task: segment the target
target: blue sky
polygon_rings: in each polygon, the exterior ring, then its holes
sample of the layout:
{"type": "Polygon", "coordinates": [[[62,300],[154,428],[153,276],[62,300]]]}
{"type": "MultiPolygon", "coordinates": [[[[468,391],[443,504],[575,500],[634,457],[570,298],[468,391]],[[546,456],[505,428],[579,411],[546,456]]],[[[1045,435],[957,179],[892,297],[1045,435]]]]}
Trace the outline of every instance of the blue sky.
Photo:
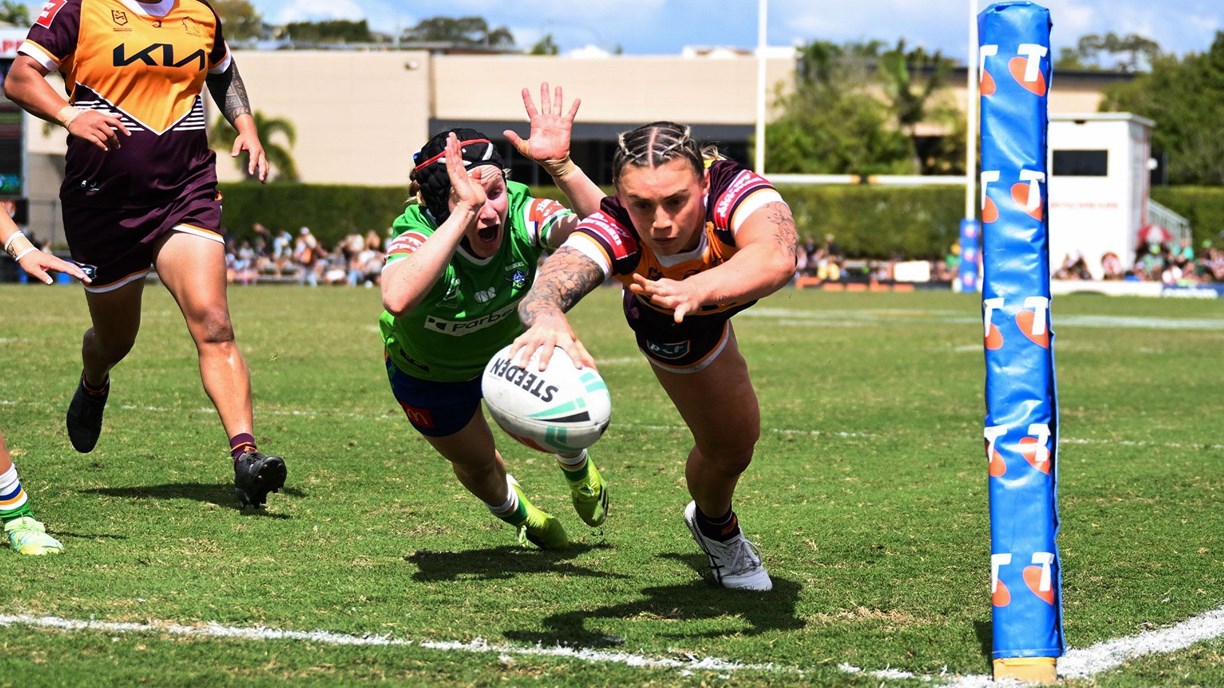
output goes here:
{"type": "MultiPolygon", "coordinates": [[[[529,46],[545,34],[552,34],[563,52],[590,45],[610,50],[619,45],[627,54],[678,54],[686,45],[752,47],[757,43],[757,4],[756,0],[424,0],[252,0],[257,9],[272,23],[327,19],[367,19],[374,28],[391,33],[433,16],[483,16],[494,26],[507,26],[521,45],[529,46]]],[[[920,45],[958,59],[965,58],[971,0],[769,0],[769,44],[786,46],[822,38],[838,43],[879,38],[890,45],[903,36],[911,46],[920,45]]],[[[1073,47],[1080,36],[1091,33],[1141,34],[1158,42],[1166,53],[1202,52],[1209,48],[1217,31],[1224,30],[1224,0],[1048,0],[1038,3],[1050,9],[1053,22],[1052,43],[1056,53],[1060,47],[1073,47]]],[[[979,0],[979,9],[991,3],[979,0]]]]}

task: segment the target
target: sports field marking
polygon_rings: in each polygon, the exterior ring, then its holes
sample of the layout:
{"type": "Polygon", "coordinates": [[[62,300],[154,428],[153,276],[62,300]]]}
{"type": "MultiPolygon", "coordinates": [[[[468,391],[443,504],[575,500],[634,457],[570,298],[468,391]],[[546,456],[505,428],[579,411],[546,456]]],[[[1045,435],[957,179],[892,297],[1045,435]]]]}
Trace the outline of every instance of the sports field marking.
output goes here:
{"type": "MultiPolygon", "coordinates": [[[[1166,654],[1187,648],[1196,643],[1224,636],[1224,606],[1166,628],[1146,631],[1136,635],[1102,642],[1086,648],[1072,648],[1057,660],[1059,678],[1084,679],[1118,668],[1128,661],[1149,655],[1166,654]]],[[[989,675],[921,675],[896,669],[866,670],[844,663],[838,667],[847,673],[864,674],[887,680],[917,679],[948,688],[985,688],[1028,685],[1009,680],[995,682],[989,675]]]]}
{"type": "MultiPolygon", "coordinates": [[[[499,656],[536,656],[569,659],[582,662],[620,664],[632,667],[694,671],[757,671],[802,676],[804,669],[771,663],[747,664],[718,658],[686,656],[680,659],[567,647],[521,646],[489,643],[481,639],[468,642],[446,641],[415,641],[379,635],[353,635],[322,631],[288,631],[265,627],[239,627],[210,623],[193,625],[72,620],[53,616],[15,615],[2,614],[0,626],[26,626],[67,631],[92,631],[116,634],[158,634],[201,639],[287,640],[346,646],[386,646],[417,647],[434,650],[495,654],[499,656]]],[[[1102,642],[1084,649],[1070,649],[1058,662],[1060,678],[1088,678],[1117,668],[1126,662],[1143,656],[1168,653],[1184,649],[1196,643],[1224,636],[1224,606],[1167,628],[1148,631],[1133,636],[1102,642]]],[[[898,669],[867,670],[843,662],[838,669],[851,674],[864,674],[886,680],[916,679],[946,688],[983,688],[1022,684],[1008,681],[996,682],[988,675],[922,675],[898,669]]]]}
{"type": "Polygon", "coordinates": [[[51,616],[13,615],[0,615],[0,627],[17,625],[68,631],[92,631],[116,634],[156,634],[205,639],[235,639],[265,641],[292,640],[329,645],[354,646],[384,646],[417,647],[434,650],[495,654],[499,656],[538,656],[571,659],[582,662],[623,664],[632,667],[659,669],[676,669],[684,672],[699,671],[757,671],[788,674],[799,673],[799,669],[771,664],[746,664],[710,657],[686,656],[682,659],[644,656],[621,652],[610,652],[581,648],[491,644],[481,638],[468,642],[446,641],[416,641],[378,635],[353,635],[323,631],[288,631],[265,627],[239,627],[210,623],[187,625],[167,623],[142,623],[75,620],[51,616]]]}

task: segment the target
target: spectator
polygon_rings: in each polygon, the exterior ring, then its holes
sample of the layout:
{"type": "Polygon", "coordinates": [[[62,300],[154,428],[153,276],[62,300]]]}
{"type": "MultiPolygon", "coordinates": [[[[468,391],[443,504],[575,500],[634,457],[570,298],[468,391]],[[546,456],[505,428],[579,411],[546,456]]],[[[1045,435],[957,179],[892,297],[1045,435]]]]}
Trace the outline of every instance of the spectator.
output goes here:
{"type": "Polygon", "coordinates": [[[283,229],[275,235],[272,241],[272,255],[271,257],[274,271],[276,276],[281,276],[291,264],[293,249],[293,239],[289,232],[283,229]]]}
{"type": "Polygon", "coordinates": [[[319,274],[322,266],[322,259],[325,254],[322,250],[316,238],[308,227],[304,226],[299,229],[299,236],[295,242],[292,257],[300,272],[299,282],[304,285],[317,286],[319,274]]]}
{"type": "Polygon", "coordinates": [[[1101,263],[1103,279],[1108,280],[1122,280],[1124,271],[1120,257],[1114,251],[1108,251],[1102,256],[1101,263]]]}

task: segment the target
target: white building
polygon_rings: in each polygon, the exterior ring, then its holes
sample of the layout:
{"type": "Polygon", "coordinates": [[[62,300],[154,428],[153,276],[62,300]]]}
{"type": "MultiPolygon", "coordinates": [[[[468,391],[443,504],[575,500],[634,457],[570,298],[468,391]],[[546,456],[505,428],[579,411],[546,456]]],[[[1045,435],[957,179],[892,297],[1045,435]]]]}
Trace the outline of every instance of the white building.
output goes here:
{"type": "Polygon", "coordinates": [[[1049,251],[1052,270],[1056,270],[1067,257],[1082,253],[1095,278],[1102,277],[1101,258],[1108,252],[1114,252],[1128,269],[1134,263],[1140,228],[1148,222],[1151,129],[1156,125],[1153,121],[1128,113],[1051,114],[1048,132],[1048,144],[1051,156],[1049,185],[1049,251]]]}

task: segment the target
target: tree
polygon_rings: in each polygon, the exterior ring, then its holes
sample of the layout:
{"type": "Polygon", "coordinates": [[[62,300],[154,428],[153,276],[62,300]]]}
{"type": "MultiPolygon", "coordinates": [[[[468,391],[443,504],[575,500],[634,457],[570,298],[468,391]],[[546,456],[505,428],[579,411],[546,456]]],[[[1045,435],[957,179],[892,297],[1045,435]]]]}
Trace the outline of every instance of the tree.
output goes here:
{"type": "Polygon", "coordinates": [[[1161,55],[1154,60],[1150,72],[1124,84],[1107,87],[1101,106],[1101,111],[1127,111],[1154,120],[1153,148],[1169,155],[1168,178],[1171,184],[1224,185],[1224,137],[1219,136],[1224,127],[1224,31],[1218,31],[1211,47],[1206,53],[1190,53],[1180,60],[1171,55],[1161,55]]]}
{"type": "MultiPolygon", "coordinates": [[[[922,47],[907,52],[905,42],[902,38],[894,48],[879,55],[879,73],[884,90],[886,100],[899,127],[910,138],[919,168],[926,174],[934,172],[940,161],[940,147],[934,144],[927,137],[919,138],[916,126],[933,118],[932,96],[945,85],[952,65],[939,51],[929,55],[922,47]],[[915,79],[915,73],[924,75],[921,79],[915,79]]],[[[940,118],[947,119],[951,111],[945,107],[940,113],[940,118]]]]}
{"type": "Polygon", "coordinates": [[[867,90],[881,46],[878,42],[840,46],[824,41],[816,41],[800,48],[795,92],[778,98],[783,114],[766,127],[766,147],[769,152],[768,168],[773,173],[903,174],[915,172],[912,149],[905,135],[891,125],[887,106],[867,90]]]}
{"type": "Polygon", "coordinates": [[[423,20],[414,27],[406,30],[401,37],[405,42],[441,42],[490,48],[513,48],[515,44],[514,36],[507,27],[491,29],[484,18],[474,16],[470,17],[454,18],[440,16],[423,20]]]}
{"type": "Polygon", "coordinates": [[[31,25],[28,7],[14,0],[3,0],[0,4],[0,21],[19,27],[27,27],[31,25]]]}
{"type": "Polygon", "coordinates": [[[541,55],[554,56],[559,53],[559,49],[554,40],[552,34],[547,34],[530,49],[529,54],[534,55],[541,55]]]}
{"type": "Polygon", "coordinates": [[[1102,71],[1116,71],[1132,73],[1147,71],[1161,54],[1159,44],[1138,34],[1128,34],[1123,37],[1111,32],[1104,35],[1088,34],[1078,38],[1076,49],[1062,48],[1058,58],[1054,64],[1055,69],[1102,71]]]}
{"type": "MultiPolygon", "coordinates": [[[[267,116],[257,110],[253,115],[266,156],[276,179],[287,181],[297,181],[299,177],[294,160],[290,151],[296,140],[296,130],[289,120],[267,116]],[[274,140],[279,137],[287,141],[288,147],[283,146],[274,140]]],[[[231,150],[238,133],[222,116],[218,116],[209,134],[209,143],[212,148],[224,150],[227,154],[231,150]]],[[[233,159],[237,166],[248,180],[255,179],[247,173],[249,161],[243,153],[233,159]]]]}
{"type": "Polygon", "coordinates": [[[227,39],[235,42],[260,38],[262,34],[263,18],[249,0],[212,0],[211,5],[222,18],[224,33],[227,39]]]}
{"type": "Polygon", "coordinates": [[[307,43],[372,43],[376,40],[368,25],[368,21],[363,19],[359,21],[341,20],[332,20],[316,22],[295,22],[284,25],[281,34],[293,41],[307,43]]]}

